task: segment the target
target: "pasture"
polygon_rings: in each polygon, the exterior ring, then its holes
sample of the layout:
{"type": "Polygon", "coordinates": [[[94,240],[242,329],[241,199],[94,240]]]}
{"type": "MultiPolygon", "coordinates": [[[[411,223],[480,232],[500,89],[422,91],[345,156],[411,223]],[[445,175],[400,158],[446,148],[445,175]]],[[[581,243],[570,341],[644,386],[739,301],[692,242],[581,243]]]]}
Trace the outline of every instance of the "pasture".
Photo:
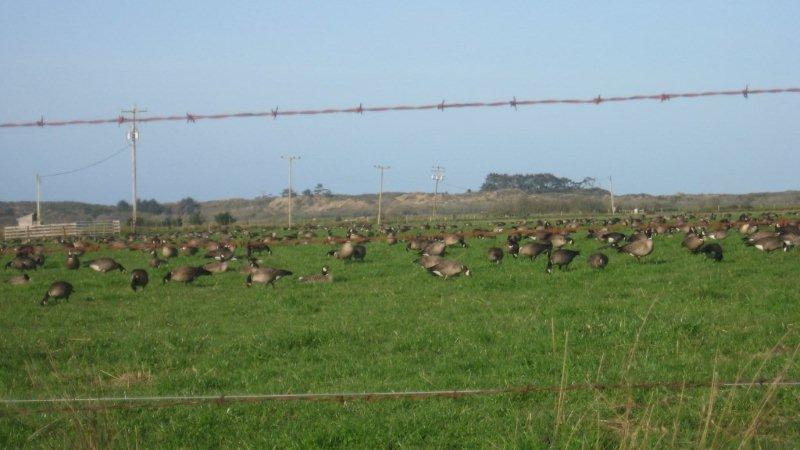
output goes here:
{"type": "MultiPolygon", "coordinates": [[[[567,386],[586,383],[631,384],[653,381],[706,382],[800,377],[796,352],[800,344],[799,251],[764,253],[743,245],[736,232],[721,242],[726,257],[719,264],[681,248],[681,235],[655,237],[655,252],[641,262],[607,249],[611,264],[604,270],[589,269],[585,258],[602,244],[580,231],[571,247],[582,251],[569,270],[545,274],[546,256],[533,261],[506,257],[500,265],[491,264],[485,256],[489,246],[505,247],[505,236],[484,240],[468,239],[469,248],[448,248],[448,255],[470,266],[472,277],[435,278],[413,263],[416,254],[377,240],[370,242],[365,262],[343,262],[327,256],[328,244],[275,245],[272,255],[261,255],[264,265],[292,270],[295,276],[277,281],[276,287],[246,286],[237,262],[229,273],[203,277],[189,285],[160,282],[169,267],[207,262],[200,255],[171,258],[168,268],[150,269],[150,284],[142,293],[130,290],[128,274],[64,270],[62,252],[49,253],[44,268],[30,273],[33,282],[21,287],[0,283],[0,390],[1,398],[411,391],[525,386],[567,386]],[[51,281],[69,280],[77,289],[71,299],[43,307],[38,303],[51,281]],[[317,273],[323,264],[331,266],[333,284],[299,285],[296,276],[317,273]]],[[[77,447],[104,448],[507,447],[537,448],[758,447],[787,448],[800,446],[800,387],[716,387],[587,389],[451,398],[332,402],[216,403],[168,407],[21,414],[14,408],[0,407],[0,447],[77,447]]],[[[83,260],[110,255],[130,270],[148,265],[146,252],[104,249],[83,256],[83,260]]],[[[13,271],[2,272],[3,282],[13,271]]]]}

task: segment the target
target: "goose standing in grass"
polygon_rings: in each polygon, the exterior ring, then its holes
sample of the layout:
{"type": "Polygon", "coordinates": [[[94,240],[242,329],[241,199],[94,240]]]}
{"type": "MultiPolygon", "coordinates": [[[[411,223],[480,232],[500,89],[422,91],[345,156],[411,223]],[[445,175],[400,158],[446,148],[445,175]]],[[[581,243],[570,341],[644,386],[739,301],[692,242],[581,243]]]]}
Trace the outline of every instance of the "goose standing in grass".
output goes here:
{"type": "Polygon", "coordinates": [[[130,285],[132,290],[137,291],[137,288],[141,288],[144,289],[147,285],[149,281],[149,277],[147,272],[142,269],[136,269],[131,272],[131,278],[130,285]]]}
{"type": "Polygon", "coordinates": [[[487,250],[487,255],[490,261],[494,263],[499,265],[501,263],[504,256],[504,253],[502,249],[498,247],[492,247],[487,250]]]}
{"type": "Polygon", "coordinates": [[[521,245],[518,250],[517,255],[527,257],[531,260],[535,260],[539,255],[545,253],[549,251],[553,248],[550,242],[535,242],[521,245]]]}
{"type": "Polygon", "coordinates": [[[190,283],[201,276],[211,275],[211,273],[202,267],[181,266],[172,270],[166,274],[162,280],[162,284],[168,281],[173,281],[177,282],[190,283]]]}
{"type": "Polygon", "coordinates": [[[38,266],[34,260],[28,257],[22,256],[16,256],[5,265],[5,269],[12,268],[16,269],[20,271],[31,270],[37,270],[38,266]]]}
{"type": "Polygon", "coordinates": [[[322,273],[313,274],[299,277],[297,282],[304,283],[329,283],[333,282],[333,277],[328,266],[323,266],[321,272],[322,273]]]}
{"type": "Polygon", "coordinates": [[[551,275],[552,271],[552,267],[557,266],[559,270],[563,270],[564,266],[568,268],[573,259],[581,253],[575,250],[559,249],[549,253],[548,263],[547,265],[546,272],[551,275]]]}
{"type": "Polygon", "coordinates": [[[216,261],[203,265],[203,268],[213,274],[219,274],[223,273],[227,271],[229,267],[229,261],[216,261]]]}
{"type": "Polygon", "coordinates": [[[598,252],[599,253],[594,253],[590,255],[587,259],[587,263],[591,268],[598,269],[603,269],[607,266],[609,259],[605,254],[598,252]]]}
{"type": "Polygon", "coordinates": [[[441,256],[431,255],[424,255],[414,261],[419,264],[423,267],[423,268],[427,270],[443,261],[443,259],[441,256]]]}
{"type": "Polygon", "coordinates": [[[654,251],[654,244],[650,230],[648,229],[642,237],[633,237],[633,241],[621,247],[617,248],[618,252],[628,254],[634,257],[639,262],[641,262],[641,258],[648,256],[654,251]]]}
{"type": "Polygon", "coordinates": [[[465,276],[471,276],[471,272],[468,267],[455,260],[443,260],[434,266],[427,269],[433,275],[441,277],[445,279],[463,274],[465,276]]]}
{"type": "Polygon", "coordinates": [[[78,270],[80,266],[80,262],[79,257],[75,254],[70,253],[67,258],[65,262],[65,265],[66,269],[71,270],[78,270]]]}
{"type": "Polygon", "coordinates": [[[697,253],[702,253],[707,257],[717,262],[722,261],[723,257],[723,251],[721,246],[717,243],[709,243],[704,245],[697,250],[697,253]]]}
{"type": "Polygon", "coordinates": [[[104,273],[112,271],[117,270],[124,273],[126,270],[123,266],[111,258],[99,258],[99,259],[88,261],[83,264],[89,267],[96,272],[104,273]]]}
{"type": "Polygon", "coordinates": [[[7,283],[11,285],[21,285],[28,284],[30,281],[30,276],[24,273],[23,274],[15,275],[11,277],[7,280],[7,283]]]}
{"type": "Polygon", "coordinates": [[[50,299],[64,299],[68,300],[73,292],[73,286],[69,283],[65,281],[57,281],[52,283],[40,303],[43,307],[48,303],[50,299]]]}
{"type": "Polygon", "coordinates": [[[782,249],[783,251],[787,251],[788,247],[784,241],[779,237],[774,235],[761,238],[752,242],[752,246],[757,249],[768,253],[778,249],[782,249]]]}
{"type": "Polygon", "coordinates": [[[255,269],[247,276],[246,281],[247,287],[251,287],[254,283],[258,284],[271,285],[274,289],[276,281],[284,277],[292,275],[292,272],[284,269],[279,269],[268,267],[263,267],[261,268],[255,269]]]}

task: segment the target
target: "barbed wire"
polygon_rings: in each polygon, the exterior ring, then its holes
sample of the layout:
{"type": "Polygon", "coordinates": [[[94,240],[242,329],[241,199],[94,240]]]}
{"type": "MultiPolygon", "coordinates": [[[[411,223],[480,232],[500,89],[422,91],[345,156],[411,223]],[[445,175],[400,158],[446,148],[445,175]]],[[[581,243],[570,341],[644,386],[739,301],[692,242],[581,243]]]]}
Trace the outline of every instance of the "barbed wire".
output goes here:
{"type": "Polygon", "coordinates": [[[193,406],[207,404],[246,403],[257,403],[275,401],[328,401],[335,402],[393,400],[417,400],[437,398],[458,398],[462,397],[541,393],[547,392],[552,393],[586,390],[596,390],[600,391],[628,389],[639,390],[660,389],[675,390],[709,388],[729,388],[800,387],[800,380],[784,380],[780,377],[771,380],[763,379],[748,381],[699,381],[694,382],[680,381],[656,381],[633,383],[617,383],[613,384],[593,383],[541,386],[529,385],[501,388],[467,389],[424,391],[321,393],[209,395],[121,397],[90,397],[35,399],[1,399],[0,404],[7,408],[1,414],[25,415],[41,413],[62,412],[93,411],[114,409],[167,408],[177,406],[193,406]],[[63,406],[39,408],[18,408],[20,405],[44,405],[65,405],[63,406]]]}
{"type": "Polygon", "coordinates": [[[107,161],[120,154],[131,147],[127,144],[126,146],[118,150],[106,157],[102,159],[87,165],[71,170],[52,173],[50,174],[40,175],[40,178],[47,178],[54,177],[71,174],[85,170],[94,167],[103,163],[107,161]]]}
{"type": "MultiPolygon", "coordinates": [[[[574,105],[579,104],[594,104],[649,100],[664,102],[674,99],[687,98],[700,98],[718,96],[742,96],[747,99],[750,95],[800,93],[799,87],[760,89],[752,89],[748,86],[740,90],[728,90],[637,95],[604,97],[600,95],[587,99],[547,99],[517,100],[515,96],[510,100],[479,102],[448,103],[444,100],[434,104],[379,106],[366,107],[361,104],[355,107],[319,109],[281,110],[277,107],[268,111],[207,114],[196,114],[188,112],[180,115],[156,116],[137,118],[137,122],[185,121],[192,124],[200,120],[214,120],[236,118],[246,118],[269,117],[275,119],[280,116],[304,116],[334,114],[358,114],[397,111],[445,110],[455,108],[483,108],[510,107],[516,109],[521,106],[564,104],[574,105]]],[[[0,128],[32,127],[116,124],[120,125],[132,122],[132,119],[120,115],[113,118],[99,119],[45,120],[43,116],[37,121],[27,122],[12,122],[0,123],[0,128]]]]}

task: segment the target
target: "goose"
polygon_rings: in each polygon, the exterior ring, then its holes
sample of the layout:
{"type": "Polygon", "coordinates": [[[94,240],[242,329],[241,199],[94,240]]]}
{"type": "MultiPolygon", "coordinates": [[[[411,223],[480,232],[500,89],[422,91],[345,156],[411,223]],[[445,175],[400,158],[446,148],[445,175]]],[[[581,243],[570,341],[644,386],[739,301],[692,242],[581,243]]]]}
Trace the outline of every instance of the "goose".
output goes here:
{"type": "Polygon", "coordinates": [[[618,252],[628,254],[634,257],[637,261],[641,261],[641,258],[648,256],[654,251],[654,243],[648,229],[645,239],[638,238],[624,246],[617,248],[618,252]]]}
{"type": "Polygon", "coordinates": [[[605,254],[598,252],[599,253],[594,253],[590,255],[587,259],[587,264],[592,268],[599,269],[603,269],[607,266],[609,259],[605,254]]]}
{"type": "Polygon", "coordinates": [[[431,274],[441,277],[445,279],[463,274],[466,276],[470,276],[471,272],[469,268],[457,261],[453,260],[443,260],[434,266],[427,269],[431,274]]]}
{"type": "Polygon", "coordinates": [[[70,253],[68,257],[65,262],[65,265],[66,269],[71,270],[75,270],[79,269],[80,265],[80,261],[78,256],[75,254],[70,253]]]}
{"type": "Polygon", "coordinates": [[[757,249],[766,252],[771,252],[778,249],[788,250],[788,247],[784,241],[780,238],[776,236],[768,236],[757,240],[752,243],[752,246],[757,249]]]}
{"type": "Polygon", "coordinates": [[[427,270],[443,261],[443,257],[436,255],[424,255],[417,259],[415,262],[421,265],[425,269],[427,270]]]}
{"type": "Polygon", "coordinates": [[[346,242],[337,250],[332,250],[327,254],[336,258],[344,260],[349,259],[353,256],[354,248],[351,242],[346,242]]]}
{"type": "Polygon", "coordinates": [[[446,246],[445,242],[435,241],[426,246],[423,250],[423,255],[438,256],[444,256],[446,250],[446,246]]]}
{"type": "Polygon", "coordinates": [[[490,261],[496,264],[500,264],[504,256],[503,249],[496,247],[492,247],[488,249],[487,254],[490,261]]]}
{"type": "Polygon", "coordinates": [[[246,246],[247,253],[248,257],[254,253],[268,252],[266,253],[271,256],[272,252],[271,249],[267,243],[263,242],[248,242],[246,246]]]}
{"type": "Polygon", "coordinates": [[[136,291],[139,287],[143,289],[148,285],[149,279],[148,273],[142,269],[136,269],[131,272],[131,278],[130,285],[132,290],[136,291]]]}
{"type": "Polygon", "coordinates": [[[118,270],[121,272],[125,273],[126,269],[120,264],[111,258],[100,258],[95,260],[89,261],[84,263],[84,265],[89,267],[93,270],[97,272],[105,273],[114,270],[118,270]]]}
{"type": "Polygon", "coordinates": [[[624,240],[626,236],[624,234],[617,232],[612,232],[608,233],[600,235],[600,240],[609,244],[616,244],[624,240]]]}
{"type": "Polygon", "coordinates": [[[161,250],[162,256],[165,258],[173,258],[177,256],[178,254],[178,248],[175,246],[170,244],[168,245],[164,245],[161,250]]]}
{"type": "Polygon", "coordinates": [[[548,263],[546,270],[548,274],[552,274],[552,268],[555,264],[561,271],[564,267],[568,267],[574,258],[580,254],[580,252],[575,250],[559,249],[549,253],[548,263]]]}
{"type": "Polygon", "coordinates": [[[449,234],[444,237],[444,244],[447,246],[452,246],[459,245],[464,248],[468,247],[467,243],[466,243],[463,235],[457,234],[449,234]]]}
{"type": "Polygon", "coordinates": [[[552,248],[557,249],[562,247],[568,244],[572,244],[574,242],[572,238],[568,236],[561,234],[552,234],[548,240],[552,248]]]}
{"type": "Polygon", "coordinates": [[[12,260],[5,265],[5,269],[12,268],[22,271],[27,270],[37,270],[37,266],[36,262],[32,259],[28,257],[20,256],[15,256],[12,260]]]}
{"type": "Polygon", "coordinates": [[[361,261],[363,262],[366,255],[366,247],[363,245],[355,245],[353,248],[353,253],[352,258],[357,261],[361,261]]]}
{"type": "Polygon", "coordinates": [[[201,267],[182,266],[174,269],[167,273],[162,280],[162,284],[168,281],[174,281],[178,282],[189,283],[201,276],[208,275],[212,273],[201,267]]]}
{"type": "Polygon", "coordinates": [[[753,246],[756,242],[762,239],[776,236],[776,233],[769,231],[759,231],[743,238],[744,244],[753,246]]]}
{"type": "Polygon", "coordinates": [[[681,245],[686,248],[691,252],[694,252],[700,248],[704,244],[705,240],[701,237],[694,233],[690,232],[686,236],[682,242],[681,245]]]}
{"type": "Polygon", "coordinates": [[[24,274],[15,275],[11,277],[7,280],[7,283],[11,285],[22,285],[26,284],[30,282],[30,278],[27,274],[23,273],[24,274]]]}
{"type": "Polygon", "coordinates": [[[534,261],[540,254],[550,251],[552,248],[549,243],[541,242],[536,242],[534,243],[530,243],[520,246],[517,254],[520,256],[525,256],[534,261]]]}
{"type": "Polygon", "coordinates": [[[51,298],[56,300],[60,299],[64,299],[68,300],[70,296],[73,292],[73,287],[70,283],[63,281],[57,281],[52,283],[40,303],[43,306],[45,306],[51,298]]]}
{"type": "Polygon", "coordinates": [[[323,266],[321,272],[321,273],[304,276],[300,276],[298,279],[298,282],[303,283],[328,283],[333,282],[333,278],[331,274],[328,266],[323,266]]]}
{"type": "Polygon", "coordinates": [[[254,269],[251,274],[247,275],[246,282],[247,287],[251,287],[253,283],[268,285],[272,285],[273,289],[275,286],[274,282],[285,276],[289,276],[293,274],[292,272],[287,270],[268,267],[261,267],[263,268],[254,269]]]}
{"type": "Polygon", "coordinates": [[[723,251],[721,246],[717,243],[709,243],[704,245],[697,250],[697,253],[705,254],[708,258],[712,259],[717,262],[720,262],[723,258],[723,251]]]}
{"type": "Polygon", "coordinates": [[[163,265],[167,265],[167,261],[162,259],[158,258],[157,254],[155,250],[154,249],[151,253],[151,257],[148,261],[148,265],[153,268],[157,268],[163,265]]]}
{"type": "Polygon", "coordinates": [[[208,263],[204,265],[203,264],[203,268],[213,274],[219,274],[223,273],[227,271],[229,266],[229,261],[217,261],[215,262],[208,263]]]}

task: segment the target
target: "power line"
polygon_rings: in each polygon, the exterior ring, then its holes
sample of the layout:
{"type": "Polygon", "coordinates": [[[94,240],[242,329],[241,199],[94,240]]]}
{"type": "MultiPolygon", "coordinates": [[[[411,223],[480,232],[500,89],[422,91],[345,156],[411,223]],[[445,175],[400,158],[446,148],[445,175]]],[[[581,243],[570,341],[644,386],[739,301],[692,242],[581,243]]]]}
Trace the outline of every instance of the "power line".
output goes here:
{"type": "Polygon", "coordinates": [[[115,157],[122,153],[130,147],[130,145],[126,145],[126,146],[118,150],[106,157],[100,160],[94,162],[85,166],[70,170],[59,172],[55,172],[50,174],[40,175],[40,178],[47,178],[54,177],[76,173],[99,165],[115,157]]]}
{"type": "Polygon", "coordinates": [[[34,399],[1,399],[0,404],[8,408],[7,414],[29,414],[49,412],[70,412],[116,409],[153,408],[165,408],[183,405],[188,406],[207,404],[244,403],[257,403],[273,401],[327,401],[342,402],[359,400],[364,401],[391,400],[419,400],[435,398],[452,398],[505,395],[516,394],[520,395],[545,392],[554,393],[589,390],[601,391],[626,389],[641,390],[659,389],[674,390],[709,388],[755,388],[800,387],[800,380],[784,380],[779,377],[771,380],[733,381],[653,381],[634,383],[588,383],[565,385],[526,385],[509,387],[420,391],[358,392],[324,393],[208,395],[121,397],[89,397],[34,399]],[[34,409],[20,409],[16,407],[27,405],[66,405],[34,409]]]}
{"type": "MultiPolygon", "coordinates": [[[[361,103],[356,107],[295,110],[280,110],[276,108],[268,111],[204,114],[185,113],[180,115],[154,116],[138,119],[138,122],[185,121],[192,124],[200,120],[213,120],[237,118],[270,117],[274,119],[280,116],[303,116],[333,114],[362,114],[371,112],[438,110],[457,108],[481,108],[510,107],[516,109],[521,106],[550,105],[554,104],[585,105],[634,101],[652,100],[663,102],[675,99],[688,98],[700,98],[720,96],[741,96],[747,99],[750,95],[800,93],[800,88],[794,87],[785,88],[753,89],[746,87],[740,90],[730,90],[653,94],[605,97],[601,95],[591,98],[574,98],[517,100],[515,96],[510,100],[483,102],[446,103],[444,100],[434,104],[400,105],[365,107],[361,103]]],[[[83,119],[46,121],[44,117],[32,122],[12,122],[0,123],[0,128],[33,127],[112,124],[122,125],[133,121],[129,118],[121,115],[115,118],[99,119],[83,119]]]]}

